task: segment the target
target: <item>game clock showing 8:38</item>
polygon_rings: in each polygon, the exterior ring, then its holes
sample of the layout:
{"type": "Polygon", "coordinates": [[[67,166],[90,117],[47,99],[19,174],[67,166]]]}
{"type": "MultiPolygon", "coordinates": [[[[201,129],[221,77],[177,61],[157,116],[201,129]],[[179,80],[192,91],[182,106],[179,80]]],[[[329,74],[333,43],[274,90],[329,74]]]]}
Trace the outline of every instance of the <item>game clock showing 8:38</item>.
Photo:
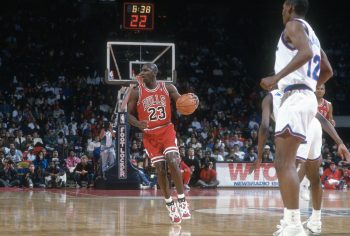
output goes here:
{"type": "Polygon", "coordinates": [[[154,7],[153,3],[130,2],[129,2],[125,2],[124,4],[123,21],[123,25],[124,29],[143,30],[153,30],[154,26],[154,7]]]}

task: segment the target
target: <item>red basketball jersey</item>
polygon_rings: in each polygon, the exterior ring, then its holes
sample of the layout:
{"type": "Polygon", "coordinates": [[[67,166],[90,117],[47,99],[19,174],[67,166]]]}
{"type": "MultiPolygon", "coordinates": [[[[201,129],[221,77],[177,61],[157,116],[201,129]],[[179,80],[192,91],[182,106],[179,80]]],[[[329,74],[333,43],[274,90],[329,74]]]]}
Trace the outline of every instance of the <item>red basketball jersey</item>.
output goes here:
{"type": "Polygon", "coordinates": [[[318,107],[318,111],[327,119],[329,119],[329,108],[330,102],[325,99],[322,98],[322,102],[318,107]]]}
{"type": "Polygon", "coordinates": [[[139,98],[137,104],[137,111],[139,120],[145,120],[149,121],[148,124],[148,129],[152,129],[166,125],[171,123],[171,104],[169,94],[165,86],[164,82],[157,82],[156,88],[152,89],[147,88],[143,83],[139,83],[139,98]]]}

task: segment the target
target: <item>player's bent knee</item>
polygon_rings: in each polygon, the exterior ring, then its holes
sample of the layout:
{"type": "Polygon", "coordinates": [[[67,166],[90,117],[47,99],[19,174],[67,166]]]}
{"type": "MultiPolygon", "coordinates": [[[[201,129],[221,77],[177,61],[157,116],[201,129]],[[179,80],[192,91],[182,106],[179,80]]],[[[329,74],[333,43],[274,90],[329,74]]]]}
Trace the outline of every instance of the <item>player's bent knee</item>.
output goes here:
{"type": "Polygon", "coordinates": [[[179,157],[177,152],[170,152],[166,154],[166,158],[165,156],[168,166],[178,166],[179,164],[179,157]]]}
{"type": "Polygon", "coordinates": [[[160,176],[165,176],[167,175],[167,171],[165,166],[165,162],[163,161],[159,162],[153,164],[155,165],[157,171],[157,175],[160,176]]]}

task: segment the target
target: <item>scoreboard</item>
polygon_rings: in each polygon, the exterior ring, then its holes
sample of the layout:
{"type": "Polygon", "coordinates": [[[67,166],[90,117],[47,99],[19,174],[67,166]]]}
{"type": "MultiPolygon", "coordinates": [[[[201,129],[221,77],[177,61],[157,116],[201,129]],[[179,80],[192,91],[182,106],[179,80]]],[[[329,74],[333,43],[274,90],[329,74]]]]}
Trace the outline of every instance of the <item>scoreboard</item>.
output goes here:
{"type": "Polygon", "coordinates": [[[138,2],[125,2],[124,4],[123,15],[123,29],[144,30],[153,30],[154,28],[154,4],[152,3],[138,2]]]}

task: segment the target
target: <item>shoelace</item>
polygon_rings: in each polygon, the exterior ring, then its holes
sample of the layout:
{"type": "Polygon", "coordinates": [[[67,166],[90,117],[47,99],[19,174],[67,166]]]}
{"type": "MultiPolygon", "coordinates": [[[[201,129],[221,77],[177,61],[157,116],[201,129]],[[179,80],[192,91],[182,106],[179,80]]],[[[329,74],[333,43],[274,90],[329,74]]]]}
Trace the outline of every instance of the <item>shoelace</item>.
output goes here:
{"type": "Polygon", "coordinates": [[[171,204],[173,205],[168,206],[169,211],[169,215],[174,218],[177,217],[178,217],[178,212],[177,212],[175,204],[171,204]]]}
{"type": "Polygon", "coordinates": [[[185,214],[185,213],[188,214],[189,212],[188,205],[187,207],[187,202],[183,202],[178,205],[181,207],[179,207],[182,213],[185,214]]]}

